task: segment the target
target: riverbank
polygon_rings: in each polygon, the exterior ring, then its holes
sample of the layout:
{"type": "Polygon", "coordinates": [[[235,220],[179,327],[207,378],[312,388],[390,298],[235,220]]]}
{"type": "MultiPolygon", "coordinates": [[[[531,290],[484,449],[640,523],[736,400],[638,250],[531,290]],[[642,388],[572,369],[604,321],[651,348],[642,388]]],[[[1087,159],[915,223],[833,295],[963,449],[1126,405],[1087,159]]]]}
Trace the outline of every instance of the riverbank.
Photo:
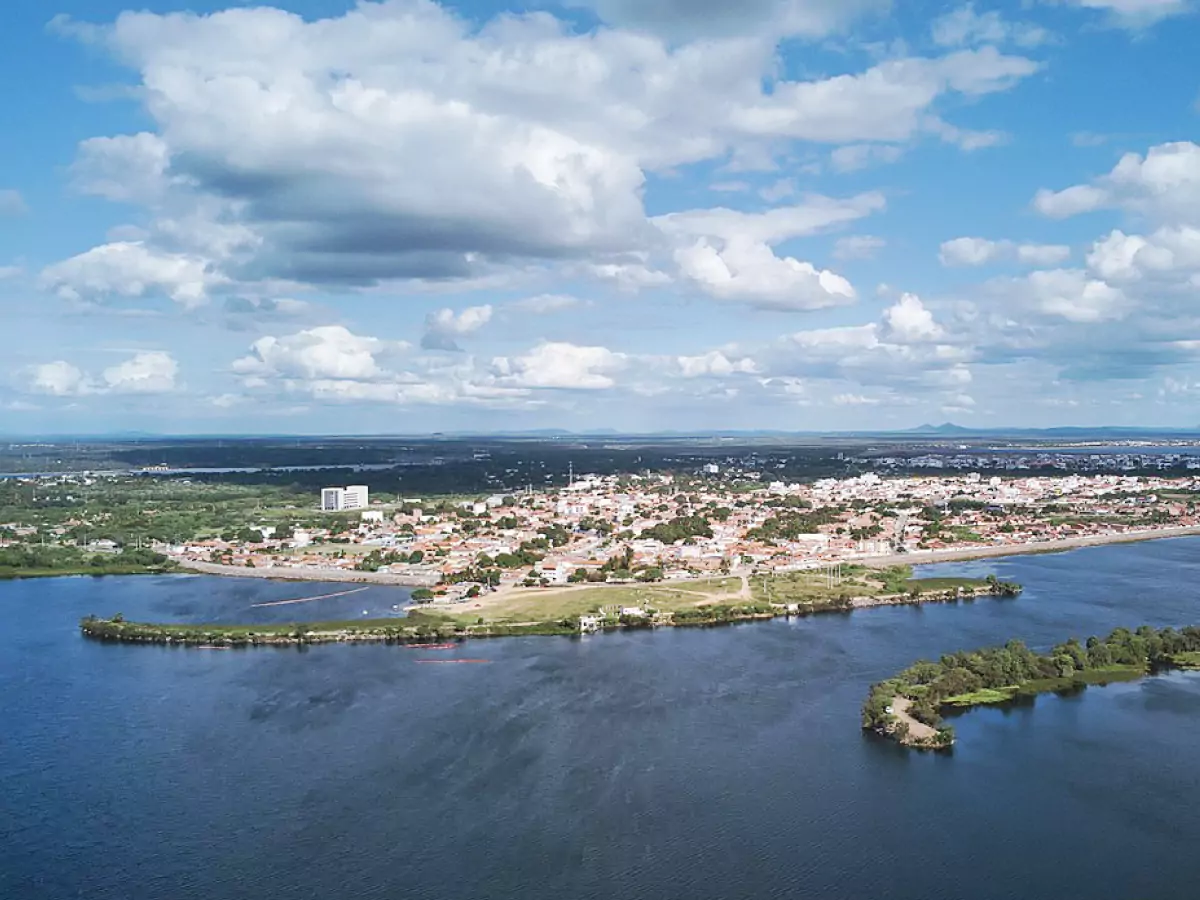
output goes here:
{"type": "Polygon", "coordinates": [[[354,583],[411,587],[430,587],[438,583],[440,576],[436,574],[423,575],[359,571],[336,568],[319,568],[313,567],[295,568],[278,566],[274,567],[240,567],[190,560],[178,560],[179,571],[239,578],[255,578],[280,581],[310,582],[354,583]]]}
{"type": "Polygon", "coordinates": [[[1114,544],[1131,543],[1200,535],[1200,526],[1181,526],[1176,527],[1130,532],[1085,536],[1021,544],[987,545],[939,550],[914,551],[906,553],[858,558],[851,561],[875,568],[884,568],[899,565],[922,565],[1029,554],[1062,552],[1076,549],[1114,544]]]}
{"type": "Polygon", "coordinates": [[[1000,646],[942,656],[937,662],[919,661],[890,680],[873,685],[862,708],[862,727],[915,749],[947,749],[955,742],[954,730],[943,722],[942,714],[982,706],[1004,704],[1044,694],[1080,690],[1090,686],[1137,680],[1160,672],[1175,669],[1200,669],[1200,627],[1154,629],[1144,625],[1135,631],[1118,628],[1105,638],[1090,637],[1082,643],[1074,638],[1053,647],[1048,654],[1036,654],[1017,640],[1000,646]]]}

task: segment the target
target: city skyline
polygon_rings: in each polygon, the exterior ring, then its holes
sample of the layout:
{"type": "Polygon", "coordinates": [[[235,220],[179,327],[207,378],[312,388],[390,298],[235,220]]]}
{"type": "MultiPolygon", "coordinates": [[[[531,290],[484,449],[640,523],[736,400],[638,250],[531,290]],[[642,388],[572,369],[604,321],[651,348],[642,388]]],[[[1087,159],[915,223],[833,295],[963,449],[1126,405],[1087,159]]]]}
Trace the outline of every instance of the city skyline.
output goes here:
{"type": "Polygon", "coordinates": [[[21,139],[0,145],[0,300],[11,343],[0,373],[0,433],[355,434],[534,431],[899,431],[949,420],[966,427],[1133,426],[1192,428],[1200,421],[1200,324],[1190,304],[1200,290],[1200,85],[1189,51],[1200,41],[1200,18],[1188,0],[1078,0],[957,4],[920,9],[872,0],[754,0],[732,15],[699,3],[592,0],[532,3],[292,0],[254,8],[230,2],[148,2],[135,14],[120,0],[66,0],[16,9],[0,41],[0,69],[15,86],[5,101],[21,139]]]}

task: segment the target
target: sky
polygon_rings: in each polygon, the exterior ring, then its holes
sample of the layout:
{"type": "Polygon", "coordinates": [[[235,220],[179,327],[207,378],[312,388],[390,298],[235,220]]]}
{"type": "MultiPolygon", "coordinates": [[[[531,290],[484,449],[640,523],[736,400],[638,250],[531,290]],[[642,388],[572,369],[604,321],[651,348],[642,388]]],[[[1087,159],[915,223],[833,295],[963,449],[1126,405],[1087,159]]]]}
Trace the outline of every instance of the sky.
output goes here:
{"type": "Polygon", "coordinates": [[[0,40],[0,314],[8,342],[0,361],[0,433],[353,434],[528,430],[895,430],[945,420],[971,427],[1082,425],[1200,426],[1200,0],[1021,0],[956,4],[909,0],[536,0],[510,5],[478,0],[278,0],[276,6],[205,0],[9,0],[0,40]]]}

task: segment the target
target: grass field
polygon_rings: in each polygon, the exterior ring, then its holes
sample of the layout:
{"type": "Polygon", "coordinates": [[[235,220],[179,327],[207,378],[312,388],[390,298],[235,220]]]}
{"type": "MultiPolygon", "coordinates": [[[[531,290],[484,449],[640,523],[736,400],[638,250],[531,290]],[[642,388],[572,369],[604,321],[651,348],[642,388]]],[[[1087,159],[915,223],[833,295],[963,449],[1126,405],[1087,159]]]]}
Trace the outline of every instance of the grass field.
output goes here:
{"type": "Polygon", "coordinates": [[[602,607],[649,607],[656,610],[669,611],[726,600],[740,591],[742,582],[737,578],[719,578],[678,584],[620,585],[519,590],[457,604],[438,604],[429,608],[430,614],[441,615],[461,624],[474,624],[481,618],[490,623],[507,623],[552,621],[594,612],[602,607]]]}
{"type": "Polygon", "coordinates": [[[875,570],[860,566],[843,566],[841,579],[834,578],[832,582],[824,571],[806,571],[751,578],[753,600],[760,602],[788,603],[832,600],[842,596],[859,597],[872,597],[889,594],[906,594],[914,590],[925,592],[980,588],[987,583],[983,579],[960,578],[936,578],[912,579],[912,568],[906,566],[875,570]]]}

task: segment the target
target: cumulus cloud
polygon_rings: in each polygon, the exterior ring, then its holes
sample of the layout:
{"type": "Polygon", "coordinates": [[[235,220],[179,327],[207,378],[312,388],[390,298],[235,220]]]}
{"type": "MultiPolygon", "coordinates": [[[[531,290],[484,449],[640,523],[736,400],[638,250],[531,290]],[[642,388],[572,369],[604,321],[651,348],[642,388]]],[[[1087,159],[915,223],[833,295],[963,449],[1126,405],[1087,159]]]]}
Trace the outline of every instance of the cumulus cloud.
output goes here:
{"type": "Polygon", "coordinates": [[[76,301],[100,301],[115,296],[131,298],[163,294],[187,309],[207,303],[209,286],[222,282],[222,278],[210,270],[206,261],[194,256],[167,253],[153,249],[141,241],[104,244],[44,269],[40,281],[44,288],[52,290],[65,299],[76,301]]]}
{"type": "Polygon", "coordinates": [[[891,340],[902,344],[926,342],[940,340],[944,335],[944,330],[936,323],[932,314],[924,305],[918,296],[911,294],[904,294],[897,303],[886,309],[883,316],[886,334],[891,340]]]}
{"type": "MultiPolygon", "coordinates": [[[[355,288],[398,279],[440,280],[478,278],[513,264],[588,264],[634,284],[657,273],[636,256],[657,239],[641,203],[647,174],[707,160],[769,159],[795,140],[868,145],[904,142],[926,131],[953,135],[964,147],[979,139],[943,123],[938,108],[945,98],[1003,91],[1039,69],[1037,62],[984,46],[932,58],[894,57],[861,72],[808,81],[787,80],[776,65],[775,42],[782,34],[822,35],[876,3],[823,0],[751,0],[758,8],[707,3],[650,4],[603,0],[600,16],[620,26],[579,33],[546,13],[502,16],[480,25],[431,2],[361,3],[341,16],[313,21],[273,8],[236,8],[208,15],[125,13],[110,25],[90,27],[59,18],[58,29],[105,46],[140,74],[139,96],[155,127],[143,133],[94,138],[81,145],[75,173],[81,188],[115,200],[145,204],[177,228],[156,220],[147,251],[198,260],[206,272],[238,281],[281,281],[355,288]],[[717,29],[719,36],[693,40],[663,37],[681,22],[717,29]],[[732,17],[739,29],[716,24],[732,17]]],[[[774,272],[764,279],[778,280],[780,262],[758,254],[774,272]]],[[[889,148],[844,153],[845,157],[891,153],[889,148]]]]}
{"type": "Polygon", "coordinates": [[[1077,185],[1058,191],[1042,189],[1034,197],[1034,206],[1040,213],[1053,218],[1064,218],[1103,208],[1116,207],[1152,217],[1159,220],[1185,221],[1194,216],[1200,204],[1200,145],[1190,142],[1173,142],[1152,147],[1145,156],[1135,153],[1125,154],[1111,172],[1089,184],[1077,185]]]}
{"type": "Polygon", "coordinates": [[[857,296],[853,287],[844,277],[789,256],[778,256],[772,246],[789,239],[816,234],[867,215],[884,207],[883,195],[871,193],[844,200],[814,196],[797,205],[777,208],[757,215],[725,209],[701,210],[669,214],[653,220],[676,245],[674,259],[685,279],[716,299],[741,302],[763,309],[788,310],[809,310],[852,303],[857,296]]]}
{"type": "Polygon", "coordinates": [[[1020,244],[1007,240],[997,241],[972,237],[962,237],[945,242],[940,246],[939,259],[943,265],[952,267],[979,266],[1000,262],[1015,261],[1023,265],[1040,266],[1058,265],[1070,258],[1071,248],[1064,245],[1020,244]]]}
{"type": "Polygon", "coordinates": [[[511,357],[496,357],[490,366],[500,383],[521,388],[583,390],[601,390],[615,386],[614,375],[626,366],[627,357],[601,346],[582,346],[561,342],[544,342],[522,355],[511,357]]]}
{"type": "Polygon", "coordinates": [[[232,371],[251,380],[281,377],[286,379],[372,381],[387,377],[375,355],[391,349],[403,349],[375,338],[356,335],[344,327],[335,325],[313,328],[282,337],[266,336],[254,342],[248,355],[234,362],[232,371]]]}
{"type": "Polygon", "coordinates": [[[1029,302],[1036,311],[1077,323],[1091,323],[1121,319],[1128,314],[1131,304],[1130,298],[1121,290],[1100,279],[1091,277],[1082,269],[1035,271],[1025,278],[1015,282],[1019,289],[1027,293],[1029,302]]]}
{"type": "Polygon", "coordinates": [[[169,393],[177,390],[178,364],[170,354],[163,351],[143,351],[122,362],[103,370],[98,378],[92,377],[76,366],[63,360],[32,366],[27,371],[26,386],[31,392],[61,397],[107,394],[112,395],[140,394],[144,395],[169,393]]]}
{"type": "Polygon", "coordinates": [[[28,386],[33,392],[55,396],[73,396],[91,392],[92,388],[90,381],[83,371],[67,361],[61,360],[33,366],[28,370],[28,386]]]}
{"type": "Polygon", "coordinates": [[[179,366],[171,355],[163,351],[140,352],[131,358],[119,364],[105,369],[102,374],[105,390],[116,394],[155,394],[168,393],[175,390],[179,366]]]}
{"type": "Polygon", "coordinates": [[[1200,227],[1182,226],[1162,228],[1147,236],[1125,233],[1116,229],[1107,236],[1096,241],[1087,258],[1088,268],[1106,281],[1134,281],[1151,278],[1183,278],[1200,271],[1200,227]]]}
{"type": "Polygon", "coordinates": [[[429,313],[425,321],[425,332],[420,342],[423,349],[458,352],[462,351],[454,339],[475,333],[492,319],[493,307],[488,305],[466,308],[457,314],[451,309],[445,308],[429,313]]]}

